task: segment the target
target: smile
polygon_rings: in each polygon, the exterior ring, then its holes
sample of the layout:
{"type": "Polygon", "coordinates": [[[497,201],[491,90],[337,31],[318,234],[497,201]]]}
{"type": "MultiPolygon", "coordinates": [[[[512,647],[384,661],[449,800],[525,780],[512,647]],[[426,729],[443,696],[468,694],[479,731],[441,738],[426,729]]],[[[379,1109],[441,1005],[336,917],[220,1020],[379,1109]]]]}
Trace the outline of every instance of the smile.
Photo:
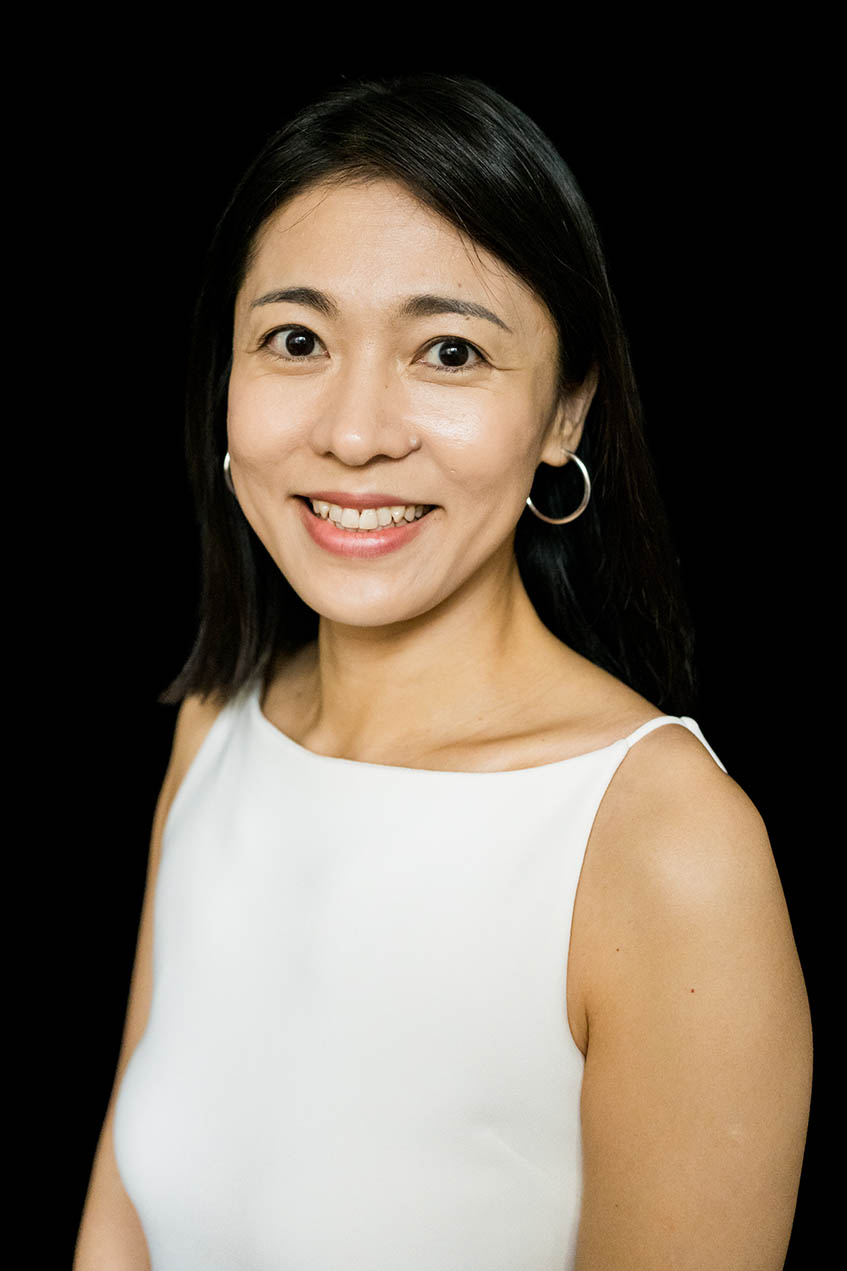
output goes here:
{"type": "Polygon", "coordinates": [[[402,550],[438,519],[430,514],[440,511],[435,505],[383,505],[360,509],[346,508],[341,505],[301,496],[295,500],[299,507],[301,521],[309,536],[316,545],[332,555],[360,561],[370,561],[402,550]]]}
{"type": "Polygon", "coordinates": [[[309,503],[315,515],[330,521],[340,528],[353,532],[370,532],[409,523],[418,520],[433,509],[428,505],[398,505],[367,508],[359,510],[320,500],[309,499],[309,503]]]}

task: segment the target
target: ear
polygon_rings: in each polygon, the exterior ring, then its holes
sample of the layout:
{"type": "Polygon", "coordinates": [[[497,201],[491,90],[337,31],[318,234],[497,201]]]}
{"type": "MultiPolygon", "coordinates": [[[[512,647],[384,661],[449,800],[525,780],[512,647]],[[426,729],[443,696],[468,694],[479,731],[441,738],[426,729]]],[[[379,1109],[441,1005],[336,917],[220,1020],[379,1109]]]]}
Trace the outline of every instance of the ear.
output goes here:
{"type": "Polygon", "coordinates": [[[540,461],[556,467],[562,467],[568,460],[563,450],[575,451],[581,438],[586,417],[597,388],[598,376],[596,367],[592,367],[581,384],[560,399],[544,441],[540,461]]]}

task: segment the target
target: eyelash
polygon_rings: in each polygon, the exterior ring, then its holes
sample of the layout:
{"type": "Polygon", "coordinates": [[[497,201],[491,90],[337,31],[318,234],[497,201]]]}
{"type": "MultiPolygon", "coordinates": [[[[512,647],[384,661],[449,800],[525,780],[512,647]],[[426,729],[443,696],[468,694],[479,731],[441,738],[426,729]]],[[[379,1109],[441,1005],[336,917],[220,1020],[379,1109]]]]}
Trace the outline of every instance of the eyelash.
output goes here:
{"type": "MultiPolygon", "coordinates": [[[[320,340],[315,333],[308,328],[296,324],[276,328],[267,333],[261,340],[259,347],[271,356],[283,361],[289,362],[308,361],[311,355],[302,357],[288,357],[272,352],[269,346],[272,339],[281,332],[296,331],[311,335],[320,340]]],[[[441,343],[452,343],[464,345],[473,351],[476,356],[480,359],[480,363],[488,365],[488,361],[478,348],[466,339],[458,337],[447,336],[431,341],[423,351],[427,352],[441,343]]],[[[430,363],[431,368],[448,374],[459,375],[478,369],[478,363],[473,363],[467,366],[453,367],[440,366],[430,363]]]]}

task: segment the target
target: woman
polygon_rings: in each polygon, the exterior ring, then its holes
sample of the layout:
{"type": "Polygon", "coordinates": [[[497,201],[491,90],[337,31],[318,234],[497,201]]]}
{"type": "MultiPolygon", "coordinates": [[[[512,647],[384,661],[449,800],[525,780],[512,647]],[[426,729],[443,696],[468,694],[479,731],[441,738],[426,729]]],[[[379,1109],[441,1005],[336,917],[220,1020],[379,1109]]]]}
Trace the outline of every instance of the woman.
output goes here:
{"type": "Polygon", "coordinates": [[[268,142],[240,184],[217,230],[196,315],[188,400],[188,452],[204,543],[204,589],[198,642],[167,700],[181,701],[171,761],[158,805],[125,1036],[78,1239],[76,1268],[521,1268],[779,1268],[789,1239],[808,1114],[811,1046],[806,991],[763,823],[687,715],[692,693],[691,644],[623,337],[590,213],[561,158],[534,123],[486,85],[459,77],[421,75],[348,85],[302,112],[268,142]]]}

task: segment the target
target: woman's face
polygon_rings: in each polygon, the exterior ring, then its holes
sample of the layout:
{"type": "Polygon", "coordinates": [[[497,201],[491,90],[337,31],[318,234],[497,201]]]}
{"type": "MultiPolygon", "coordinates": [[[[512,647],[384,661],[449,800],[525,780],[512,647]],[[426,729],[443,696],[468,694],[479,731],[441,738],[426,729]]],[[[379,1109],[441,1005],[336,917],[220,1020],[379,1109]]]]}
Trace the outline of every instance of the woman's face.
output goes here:
{"type": "Polygon", "coordinates": [[[262,227],[254,260],[237,297],[228,403],[228,446],[236,495],[248,521],[296,592],[319,614],[346,624],[376,626],[420,616],[473,583],[503,576],[497,565],[511,561],[513,532],[540,461],[562,463],[561,444],[574,449],[591,393],[587,391],[560,402],[556,392],[557,333],[544,305],[498,259],[478,248],[396,182],[382,181],[314,185],[284,206],[262,227]]]}

